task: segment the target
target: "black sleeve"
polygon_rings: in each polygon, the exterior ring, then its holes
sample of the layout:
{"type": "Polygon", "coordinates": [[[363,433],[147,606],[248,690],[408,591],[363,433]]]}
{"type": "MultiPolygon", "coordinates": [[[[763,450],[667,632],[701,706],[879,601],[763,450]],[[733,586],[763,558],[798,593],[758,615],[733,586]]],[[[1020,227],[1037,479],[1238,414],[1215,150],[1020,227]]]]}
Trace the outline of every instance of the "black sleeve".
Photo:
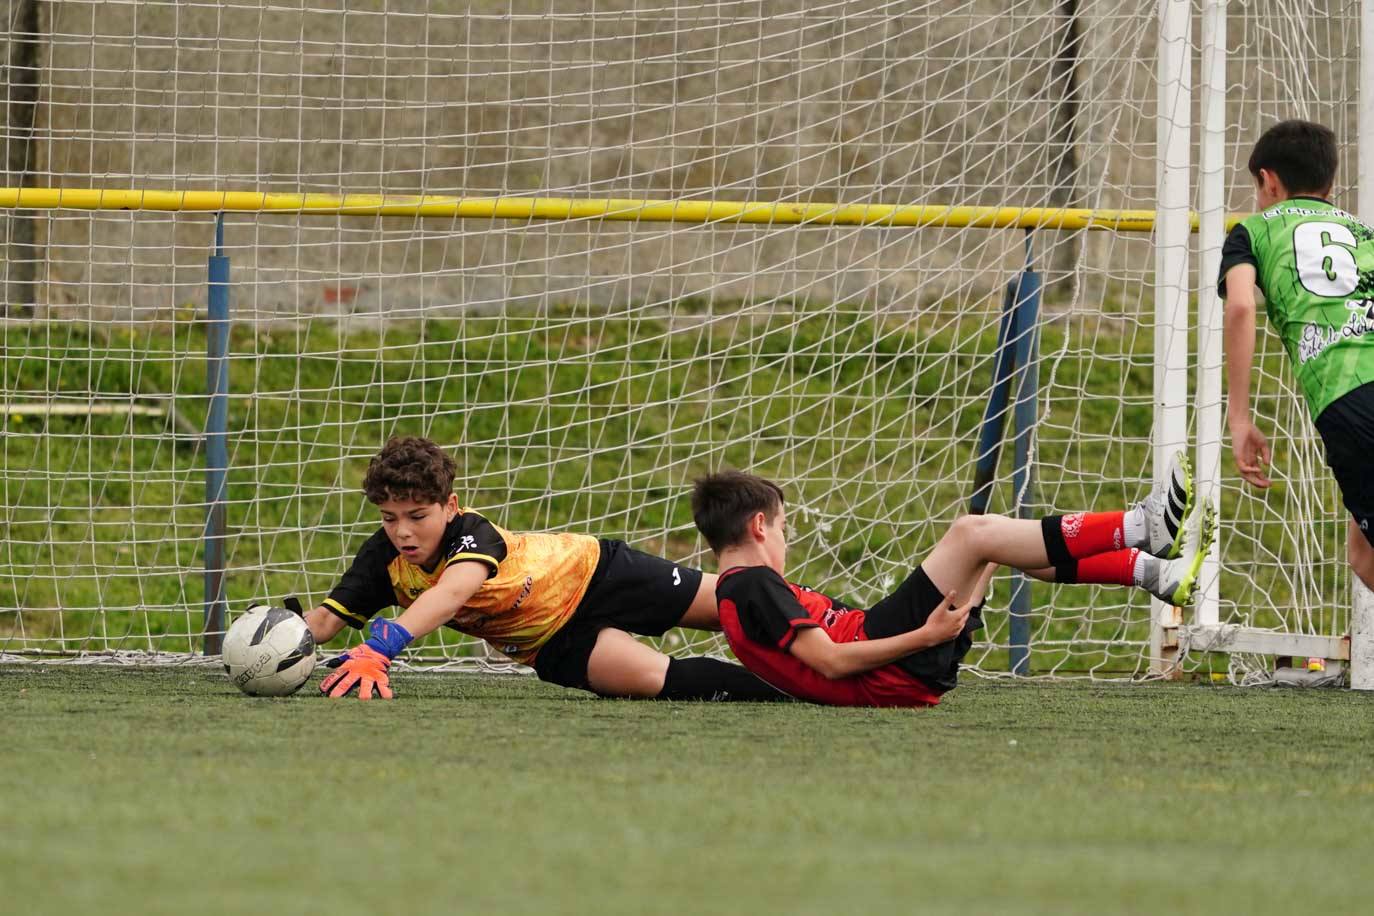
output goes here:
{"type": "Polygon", "coordinates": [[[782,577],[767,567],[755,567],[735,575],[746,577],[738,583],[740,591],[735,600],[741,627],[750,639],[761,644],[786,650],[791,644],[798,629],[818,626],[817,621],[813,620],[782,577]]]}
{"type": "Polygon", "coordinates": [[[1226,295],[1226,275],[1230,269],[1240,264],[1250,264],[1258,270],[1258,262],[1253,252],[1249,233],[1242,224],[1236,224],[1228,235],[1223,246],[1217,285],[1217,293],[1224,299],[1226,295]]]}
{"type": "Polygon", "coordinates": [[[488,566],[488,577],[494,575],[507,554],[506,543],[499,530],[481,515],[474,512],[463,512],[450,523],[445,535],[444,557],[447,563],[458,561],[478,561],[488,566]]]}
{"type": "Polygon", "coordinates": [[[380,611],[397,603],[387,569],[389,544],[383,531],[378,531],[363,544],[350,567],[323,603],[332,612],[350,626],[356,629],[362,628],[370,618],[380,611]]]}

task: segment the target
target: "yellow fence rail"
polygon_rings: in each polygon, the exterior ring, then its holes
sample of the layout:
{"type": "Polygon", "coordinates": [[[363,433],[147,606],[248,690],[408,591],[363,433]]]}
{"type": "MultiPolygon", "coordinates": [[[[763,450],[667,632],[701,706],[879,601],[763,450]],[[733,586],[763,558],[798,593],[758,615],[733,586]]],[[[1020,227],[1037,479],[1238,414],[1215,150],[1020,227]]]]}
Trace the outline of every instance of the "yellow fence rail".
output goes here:
{"type": "MultiPolygon", "coordinates": [[[[331,215],[526,220],[599,220],[633,222],[728,223],[771,225],[1005,228],[1152,232],[1157,211],[1039,208],[689,200],[589,199],[526,197],[487,197],[299,194],[234,191],[186,191],[106,189],[0,188],[0,209],[279,213],[326,216],[331,215]]],[[[1198,230],[1197,214],[1191,214],[1193,232],[1198,230]]],[[[1243,216],[1230,216],[1228,228],[1243,216]]]]}

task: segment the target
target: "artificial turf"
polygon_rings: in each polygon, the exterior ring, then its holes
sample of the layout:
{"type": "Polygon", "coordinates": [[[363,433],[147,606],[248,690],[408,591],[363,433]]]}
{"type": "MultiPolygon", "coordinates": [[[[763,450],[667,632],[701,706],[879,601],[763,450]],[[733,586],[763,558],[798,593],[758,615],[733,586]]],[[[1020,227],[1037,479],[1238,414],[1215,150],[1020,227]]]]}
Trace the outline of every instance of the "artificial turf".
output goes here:
{"type": "Polygon", "coordinates": [[[5,739],[0,745],[0,886],[11,913],[697,913],[1243,913],[1362,910],[1372,879],[1374,696],[1346,691],[1245,690],[1193,684],[1117,685],[967,682],[935,710],[840,710],[799,704],[721,704],[606,701],[515,676],[400,673],[395,702],[329,702],[306,692],[280,701],[244,698],[214,668],[136,669],[28,663],[0,667],[5,739]]]}

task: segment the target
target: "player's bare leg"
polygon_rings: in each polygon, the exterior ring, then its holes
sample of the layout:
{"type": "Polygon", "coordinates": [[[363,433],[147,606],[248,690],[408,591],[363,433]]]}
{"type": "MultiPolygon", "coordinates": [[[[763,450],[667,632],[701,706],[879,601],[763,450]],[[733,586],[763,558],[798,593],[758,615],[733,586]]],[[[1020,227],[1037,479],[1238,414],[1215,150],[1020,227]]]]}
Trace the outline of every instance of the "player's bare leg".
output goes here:
{"type": "Polygon", "coordinates": [[[602,696],[644,699],[775,701],[789,699],[741,666],[703,656],[672,658],[653,649],[620,629],[604,629],[599,634],[588,663],[588,682],[594,692],[602,696]]]}
{"type": "Polygon", "coordinates": [[[956,607],[966,604],[972,607],[977,607],[982,605],[986,597],[998,565],[990,562],[983,565],[976,573],[976,579],[966,583],[966,588],[958,590],[954,595],[954,601],[956,607]]]}
{"type": "Polygon", "coordinates": [[[952,591],[968,593],[969,583],[977,578],[986,564],[990,562],[1019,569],[1037,569],[1050,567],[1040,520],[1016,519],[998,515],[966,515],[956,519],[921,565],[935,587],[945,594],[952,591]]]}
{"type": "Polygon", "coordinates": [[[637,698],[657,697],[662,690],[670,658],[634,638],[628,632],[608,627],[600,632],[588,662],[588,682],[595,692],[603,696],[637,698]]]}
{"type": "Polygon", "coordinates": [[[721,629],[715,591],[718,575],[703,572],[699,587],[690,606],[679,621],[679,626],[704,630],[717,631],[721,629]]]}
{"type": "Polygon", "coordinates": [[[1351,568],[1367,587],[1374,589],[1374,548],[1367,539],[1356,522],[1352,517],[1348,524],[1348,557],[1351,568]]]}

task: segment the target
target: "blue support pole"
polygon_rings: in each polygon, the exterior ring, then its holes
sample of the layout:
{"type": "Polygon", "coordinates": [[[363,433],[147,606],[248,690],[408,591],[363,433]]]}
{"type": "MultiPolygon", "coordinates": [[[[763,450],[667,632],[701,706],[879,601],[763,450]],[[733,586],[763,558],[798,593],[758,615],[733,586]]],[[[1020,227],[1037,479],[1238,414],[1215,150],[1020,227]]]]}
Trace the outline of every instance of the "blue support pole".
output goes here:
{"type": "Polygon", "coordinates": [[[205,655],[220,655],[225,614],[224,579],[225,565],[227,449],[228,355],[230,320],[229,284],[230,262],[223,252],[223,212],[216,217],[215,234],[215,253],[208,260],[207,382],[208,410],[206,424],[206,515],[204,535],[204,629],[203,650],[205,655]]]}
{"type": "Polygon", "coordinates": [[[989,505],[998,462],[1011,391],[1014,366],[1014,341],[1012,322],[1014,316],[1013,301],[1014,285],[1009,285],[1000,322],[992,390],[983,418],[977,448],[973,494],[969,513],[977,515],[985,514],[989,505]]]}
{"type": "MultiPolygon", "coordinates": [[[[1026,265],[1010,290],[1012,302],[1012,340],[1016,378],[1015,382],[1013,487],[1017,516],[1021,518],[1033,518],[1033,472],[1031,452],[1038,405],[1038,316],[1042,287],[1040,275],[1031,268],[1033,261],[1032,233],[1026,232],[1026,265]]],[[[1029,673],[1031,596],[1031,578],[1018,572],[1014,577],[1009,605],[1010,641],[1009,663],[1012,672],[1021,676],[1029,673]]]]}

